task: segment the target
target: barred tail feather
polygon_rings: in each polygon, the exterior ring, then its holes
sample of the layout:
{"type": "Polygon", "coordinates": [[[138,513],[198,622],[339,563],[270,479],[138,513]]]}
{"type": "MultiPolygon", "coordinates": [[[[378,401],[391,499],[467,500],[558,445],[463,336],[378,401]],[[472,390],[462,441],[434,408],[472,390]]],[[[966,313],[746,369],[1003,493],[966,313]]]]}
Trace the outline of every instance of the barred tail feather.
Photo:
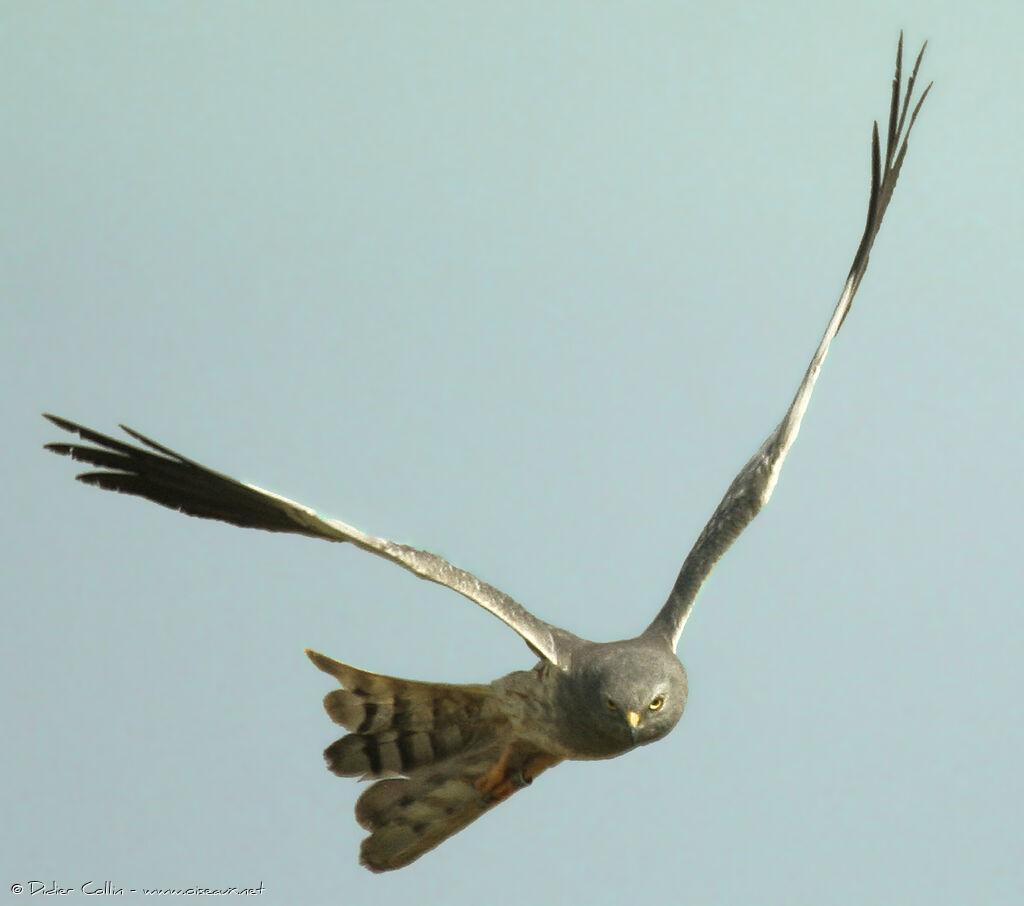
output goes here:
{"type": "Polygon", "coordinates": [[[325,695],[324,708],[333,721],[351,731],[326,749],[324,754],[330,770],[337,775],[368,778],[410,773],[416,769],[443,760],[487,739],[492,739],[501,717],[500,709],[493,705],[494,693],[488,685],[458,685],[426,683],[399,679],[359,670],[311,650],[306,653],[318,668],[336,678],[343,686],[325,695]]]}
{"type": "Polygon", "coordinates": [[[381,872],[404,867],[460,830],[560,760],[517,738],[491,686],[422,683],[368,673],[307,649],[307,654],[318,668],[336,678],[343,686],[328,693],[323,702],[330,718],[350,731],[323,752],[329,769],[339,776],[380,779],[362,793],[355,807],[356,820],[370,833],[362,842],[359,861],[372,871],[381,872]]]}
{"type": "Polygon", "coordinates": [[[499,744],[493,743],[450,760],[437,769],[422,771],[408,779],[386,779],[374,783],[358,799],[354,813],[360,825],[370,832],[360,846],[360,863],[375,873],[404,867],[467,826],[498,802],[480,789],[476,783],[500,756],[499,744]]]}
{"type": "Polygon", "coordinates": [[[527,785],[544,770],[560,760],[522,741],[498,740],[478,746],[437,766],[416,771],[408,778],[380,780],[365,791],[357,802],[355,813],[359,824],[371,832],[360,847],[360,862],[372,871],[381,872],[404,867],[467,826],[496,805],[527,785]]]}

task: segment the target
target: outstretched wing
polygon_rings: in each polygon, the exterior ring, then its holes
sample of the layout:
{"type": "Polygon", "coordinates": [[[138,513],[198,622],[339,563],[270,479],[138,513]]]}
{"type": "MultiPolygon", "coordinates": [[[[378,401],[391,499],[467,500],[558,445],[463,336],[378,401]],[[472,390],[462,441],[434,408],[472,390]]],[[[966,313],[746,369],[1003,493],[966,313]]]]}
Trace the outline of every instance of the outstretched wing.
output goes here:
{"type": "Polygon", "coordinates": [[[881,159],[877,121],[872,133],[872,180],[866,227],[837,306],[793,400],[783,420],[735,478],[685,560],[668,600],[647,630],[647,634],[667,638],[674,648],[700,588],[716,563],[770,498],[786,455],[796,438],[819,373],[832,341],[840,329],[867,268],[870,252],[899,175],[907,149],[909,134],[931,85],[927,86],[906,121],[913,90],[926,45],[919,52],[901,104],[903,40],[901,32],[893,83],[884,166],[881,159]]]}
{"type": "Polygon", "coordinates": [[[76,443],[49,443],[44,449],[99,467],[99,471],[86,472],[77,476],[79,481],[105,489],[135,495],[193,516],[223,521],[243,527],[301,534],[330,541],[349,543],[400,565],[417,576],[452,589],[475,602],[514,629],[538,655],[559,666],[565,666],[571,634],[536,618],[514,599],[435,554],[367,534],[341,521],[323,518],[309,507],[207,468],[122,425],[123,430],[154,452],[120,441],[48,413],[45,417],[62,429],[76,434],[94,447],[76,443]]]}

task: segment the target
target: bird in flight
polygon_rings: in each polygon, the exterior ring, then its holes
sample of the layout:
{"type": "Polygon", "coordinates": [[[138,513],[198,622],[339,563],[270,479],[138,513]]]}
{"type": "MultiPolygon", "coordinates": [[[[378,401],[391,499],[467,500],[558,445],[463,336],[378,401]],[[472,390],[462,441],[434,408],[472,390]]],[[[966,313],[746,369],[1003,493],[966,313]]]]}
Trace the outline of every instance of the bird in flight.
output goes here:
{"type": "Polygon", "coordinates": [[[361,845],[360,862],[374,872],[405,867],[561,761],[611,758],[665,737],[680,720],[687,698],[687,678],[675,649],[698,592],[716,563],[769,499],[788,451],[794,442],[825,357],[846,316],[866,270],[869,255],[904,162],[910,132],[931,85],[910,108],[924,46],[918,56],[903,93],[901,33],[892,88],[884,158],[875,122],[871,142],[871,183],[866,226],[838,302],[795,395],[781,422],[736,476],[686,558],[668,598],[649,626],[633,639],[595,644],[538,618],[512,598],[437,555],[372,535],[283,497],[209,469],[125,426],[121,426],[139,445],[123,442],[51,414],[45,418],[85,442],[46,444],[46,449],[96,467],[76,477],[85,484],[142,497],[185,514],[251,528],[293,533],[350,544],[391,561],[419,577],[450,588],[484,608],[517,632],[540,660],[532,669],[513,672],[488,684],[442,684],[407,680],[366,672],[307,649],[312,664],[340,683],[323,699],[328,716],[348,732],[324,751],[328,769],[340,776],[376,780],[358,797],[355,818],[369,833],[361,845]]]}

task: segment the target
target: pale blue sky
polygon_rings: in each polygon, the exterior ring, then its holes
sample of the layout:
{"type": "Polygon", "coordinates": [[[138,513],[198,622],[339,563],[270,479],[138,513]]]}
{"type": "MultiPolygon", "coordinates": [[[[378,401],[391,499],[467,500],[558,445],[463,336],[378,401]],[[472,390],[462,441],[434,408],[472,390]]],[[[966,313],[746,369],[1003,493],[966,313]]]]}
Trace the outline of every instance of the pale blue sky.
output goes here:
{"type": "Polygon", "coordinates": [[[93,878],[129,886],[264,885],[271,903],[986,903],[1009,902],[1022,886],[1021,527],[1024,161],[1020,3],[884,3],[31,3],[0,4],[0,297],[7,518],[0,529],[4,566],[2,888],[39,879],[74,887],[93,878]],[[679,648],[692,682],[687,715],[667,740],[611,762],[563,765],[407,870],[377,878],[357,866],[356,785],[325,772],[319,751],[337,736],[319,704],[330,684],[301,655],[305,645],[369,669],[421,679],[478,682],[533,663],[517,636],[466,601],[352,549],[205,523],[74,484],[75,465],[40,451],[57,433],[38,416],[45,409],[108,431],[123,421],[199,460],[383,535],[434,549],[512,594],[542,617],[596,640],[634,635],[661,605],[683,557],[733,475],[781,416],[832,309],[864,224],[871,119],[884,118],[899,28],[911,54],[930,38],[922,77],[935,80],[865,280],[771,503],[722,563],[702,595],[679,648]]]}

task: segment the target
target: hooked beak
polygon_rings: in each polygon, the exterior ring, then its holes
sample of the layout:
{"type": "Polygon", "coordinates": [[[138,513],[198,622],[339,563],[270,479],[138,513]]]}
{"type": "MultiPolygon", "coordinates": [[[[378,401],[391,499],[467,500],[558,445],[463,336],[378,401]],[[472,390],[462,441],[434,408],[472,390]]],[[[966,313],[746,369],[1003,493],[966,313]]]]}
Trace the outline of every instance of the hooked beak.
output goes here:
{"type": "Polygon", "coordinates": [[[631,728],[636,729],[640,722],[641,717],[639,711],[629,711],[626,716],[626,720],[631,728]]]}

